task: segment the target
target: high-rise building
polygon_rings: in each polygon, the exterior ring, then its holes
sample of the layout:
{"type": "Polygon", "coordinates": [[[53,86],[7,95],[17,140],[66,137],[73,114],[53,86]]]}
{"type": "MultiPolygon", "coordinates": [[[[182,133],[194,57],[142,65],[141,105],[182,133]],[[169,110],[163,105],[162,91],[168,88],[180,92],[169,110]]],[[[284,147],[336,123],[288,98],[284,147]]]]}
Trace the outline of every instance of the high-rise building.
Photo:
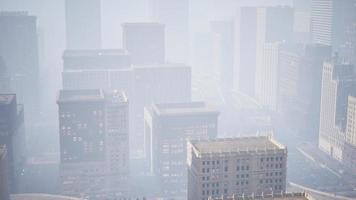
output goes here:
{"type": "Polygon", "coordinates": [[[235,45],[234,50],[235,50],[234,59],[234,87],[239,89],[242,92],[250,96],[255,96],[255,81],[256,59],[256,45],[257,23],[257,8],[253,7],[242,7],[237,9],[238,11],[235,20],[235,32],[234,39],[235,45]]]}
{"type": "Polygon", "coordinates": [[[135,151],[144,151],[140,147],[144,146],[144,107],[149,106],[155,103],[168,103],[191,102],[191,67],[180,64],[165,64],[161,65],[141,66],[133,66],[133,85],[132,106],[130,120],[132,127],[132,147],[135,147],[135,151]]]}
{"type": "Polygon", "coordinates": [[[6,145],[9,168],[8,174],[10,189],[10,193],[18,192],[19,185],[18,181],[24,168],[24,166],[26,159],[25,141],[24,116],[24,110],[22,105],[17,104],[16,95],[14,94],[0,94],[0,145],[6,145]]]}
{"type": "Polygon", "coordinates": [[[119,49],[115,50],[66,50],[63,55],[63,71],[62,73],[63,89],[94,89],[117,90],[124,91],[129,97],[131,92],[131,68],[130,57],[127,51],[119,49]]]}
{"type": "Polygon", "coordinates": [[[311,7],[311,28],[312,42],[314,43],[326,45],[334,47],[332,51],[339,52],[341,56],[346,56],[350,60],[354,60],[352,53],[355,44],[356,46],[354,36],[355,38],[356,28],[355,24],[356,22],[356,4],[354,0],[312,0],[311,7]]]}
{"type": "Polygon", "coordinates": [[[233,138],[210,140],[188,141],[188,200],[215,198],[225,196],[252,195],[279,193],[286,191],[287,152],[287,148],[269,137],[264,136],[250,137],[233,138]]]}
{"type": "Polygon", "coordinates": [[[264,43],[262,49],[262,54],[259,54],[258,59],[262,59],[257,61],[258,64],[256,69],[255,90],[255,94],[256,98],[262,106],[268,109],[272,110],[276,110],[277,106],[278,82],[278,69],[279,53],[280,43],[276,42],[277,43],[264,43]]]}
{"type": "Polygon", "coordinates": [[[256,55],[255,89],[255,97],[266,109],[276,110],[277,100],[278,65],[278,56],[280,43],[285,42],[289,42],[292,40],[293,32],[293,21],[294,23],[293,9],[289,7],[270,7],[266,8],[257,8],[257,14],[256,55]]]}
{"type": "Polygon", "coordinates": [[[342,161],[343,157],[343,150],[345,138],[345,132],[347,124],[347,119],[348,97],[351,93],[356,90],[356,77],[355,68],[352,64],[343,63],[336,57],[331,61],[325,62],[323,67],[322,82],[320,113],[319,145],[319,148],[337,160],[342,161]]]}
{"type": "Polygon", "coordinates": [[[132,64],[136,65],[140,65],[161,64],[165,62],[165,25],[157,23],[123,23],[123,48],[128,51],[131,56],[131,60],[132,64]]]}
{"type": "Polygon", "coordinates": [[[5,200],[9,200],[9,193],[8,172],[8,161],[6,145],[0,145],[0,199],[5,200]]]}
{"type": "Polygon", "coordinates": [[[211,31],[216,34],[218,35],[219,44],[221,44],[217,47],[220,49],[219,54],[220,52],[219,58],[217,62],[218,67],[220,76],[220,83],[224,91],[225,90],[229,90],[233,88],[233,75],[234,53],[234,46],[232,41],[234,41],[234,24],[232,20],[223,20],[221,21],[215,21],[211,22],[211,31]]]}
{"type": "Polygon", "coordinates": [[[347,120],[346,134],[346,138],[343,157],[343,162],[347,169],[349,169],[353,174],[356,173],[356,92],[353,93],[355,94],[351,94],[348,98],[347,120]]]}
{"type": "Polygon", "coordinates": [[[0,56],[0,93],[9,93],[10,91],[10,79],[7,68],[3,59],[0,56]]]}
{"type": "Polygon", "coordinates": [[[67,49],[96,49],[101,48],[101,0],[65,0],[65,11],[66,33],[67,49]]]}
{"type": "Polygon", "coordinates": [[[319,132],[320,114],[320,107],[321,91],[323,68],[323,64],[325,60],[330,59],[331,55],[331,47],[319,44],[306,45],[304,54],[302,58],[301,70],[300,93],[301,100],[303,109],[306,113],[305,120],[305,133],[309,133],[312,135],[305,136],[317,144],[319,132]]]}
{"type": "Polygon", "coordinates": [[[95,198],[106,198],[110,196],[118,198],[121,197],[127,197],[128,193],[129,159],[129,140],[128,105],[128,101],[124,93],[115,91],[106,92],[98,89],[96,90],[61,90],[57,101],[59,108],[60,150],[60,186],[63,195],[76,196],[95,198]]]}
{"type": "Polygon", "coordinates": [[[217,137],[218,116],[219,112],[214,108],[205,104],[204,102],[190,102],[188,103],[179,103],[157,104],[145,108],[145,130],[146,156],[150,159],[151,171],[158,178],[162,192],[165,196],[172,197],[186,197],[187,179],[186,159],[187,151],[186,140],[191,139],[211,139],[217,137]]]}
{"type": "Polygon", "coordinates": [[[166,54],[167,60],[174,62],[185,63],[188,61],[189,51],[189,0],[149,0],[150,8],[152,17],[155,22],[161,23],[165,25],[166,33],[166,54]]]}
{"type": "Polygon", "coordinates": [[[24,12],[2,12],[0,15],[0,56],[3,60],[7,69],[8,74],[11,81],[11,92],[16,93],[18,102],[25,105],[26,109],[26,119],[33,120],[36,113],[38,115],[39,97],[39,67],[38,44],[37,28],[36,21],[37,21],[36,17],[24,12]]]}

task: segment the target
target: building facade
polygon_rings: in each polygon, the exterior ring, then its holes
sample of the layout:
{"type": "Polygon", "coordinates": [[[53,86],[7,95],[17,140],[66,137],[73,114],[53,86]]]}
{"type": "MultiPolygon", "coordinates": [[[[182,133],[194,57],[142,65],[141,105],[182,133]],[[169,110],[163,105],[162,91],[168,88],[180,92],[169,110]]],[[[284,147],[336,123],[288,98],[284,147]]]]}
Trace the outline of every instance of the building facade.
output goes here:
{"type": "Polygon", "coordinates": [[[97,49],[101,48],[101,0],[65,0],[65,12],[66,34],[66,49],[97,49]]]}
{"type": "Polygon", "coordinates": [[[0,145],[0,199],[5,200],[9,200],[9,188],[8,173],[9,175],[8,166],[8,161],[6,145],[0,145]]]}
{"type": "Polygon", "coordinates": [[[186,163],[187,148],[186,141],[190,139],[211,139],[217,137],[218,115],[218,111],[202,102],[192,102],[190,103],[181,103],[155,104],[150,107],[145,107],[145,139],[146,147],[145,151],[147,156],[150,160],[151,172],[158,177],[163,194],[170,197],[174,196],[185,199],[187,184],[186,163]]]}
{"type": "Polygon", "coordinates": [[[77,196],[85,198],[89,197],[92,199],[126,197],[128,193],[129,157],[129,145],[128,100],[124,93],[115,91],[104,92],[103,90],[61,90],[57,101],[59,108],[60,148],[60,185],[62,194],[72,196],[77,196]]]}
{"type": "Polygon", "coordinates": [[[24,110],[23,105],[17,104],[16,95],[14,94],[0,94],[0,145],[6,145],[7,151],[9,170],[8,169],[10,191],[11,193],[18,192],[19,188],[19,184],[18,181],[24,168],[26,160],[26,147],[24,121],[24,110]]]}
{"type": "Polygon", "coordinates": [[[340,62],[337,58],[333,58],[333,61],[325,62],[323,68],[322,85],[321,96],[320,117],[319,140],[319,148],[338,161],[342,161],[343,157],[343,151],[345,139],[345,134],[347,123],[347,119],[348,97],[352,92],[356,90],[356,84],[355,67],[350,64],[340,62]]]}
{"type": "Polygon", "coordinates": [[[352,173],[356,173],[356,95],[353,94],[348,97],[348,99],[347,118],[346,137],[344,152],[343,162],[348,170],[352,173]]]}
{"type": "Polygon", "coordinates": [[[157,23],[125,23],[122,25],[123,31],[123,48],[128,51],[131,56],[131,60],[132,64],[136,65],[140,65],[163,64],[165,61],[165,25],[157,23]]]}
{"type": "Polygon", "coordinates": [[[188,156],[187,160],[188,166],[188,200],[215,198],[223,196],[253,195],[279,193],[284,192],[286,188],[287,154],[287,148],[269,137],[263,136],[248,137],[208,140],[192,141],[188,142],[188,156]]]}

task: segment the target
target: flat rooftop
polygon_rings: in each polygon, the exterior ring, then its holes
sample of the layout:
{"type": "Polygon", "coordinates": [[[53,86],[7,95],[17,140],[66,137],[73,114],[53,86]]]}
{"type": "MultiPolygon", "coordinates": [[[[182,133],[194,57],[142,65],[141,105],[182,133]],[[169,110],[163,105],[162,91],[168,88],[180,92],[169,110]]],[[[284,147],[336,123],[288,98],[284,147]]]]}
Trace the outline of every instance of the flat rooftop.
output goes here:
{"type": "Polygon", "coordinates": [[[99,101],[104,99],[104,95],[102,90],[98,89],[89,89],[87,90],[61,90],[58,98],[57,103],[73,102],[86,101],[99,101]]]}
{"type": "Polygon", "coordinates": [[[262,195],[248,196],[250,195],[242,196],[223,197],[219,198],[209,198],[209,200],[313,200],[313,199],[309,193],[302,192],[304,193],[291,193],[273,194],[262,195]]]}
{"type": "Polygon", "coordinates": [[[191,143],[199,153],[236,153],[244,151],[249,151],[253,152],[258,151],[279,150],[286,149],[286,147],[268,136],[252,136],[250,137],[224,138],[224,139],[200,140],[196,140],[191,142],[191,143]]]}
{"type": "Polygon", "coordinates": [[[152,105],[152,111],[159,116],[174,116],[183,115],[202,114],[209,114],[218,115],[219,113],[217,109],[213,107],[208,105],[204,102],[190,102],[186,103],[174,103],[156,104],[152,105]]]}
{"type": "Polygon", "coordinates": [[[133,22],[131,23],[122,23],[122,27],[139,27],[152,26],[165,27],[165,25],[161,23],[153,22],[133,22]]]}
{"type": "Polygon", "coordinates": [[[5,105],[9,104],[13,101],[16,100],[16,95],[14,94],[0,94],[0,105],[5,105]]]}
{"type": "Polygon", "coordinates": [[[85,57],[102,56],[124,56],[129,55],[128,51],[123,49],[94,49],[90,50],[65,50],[63,54],[63,57],[85,57]]]}

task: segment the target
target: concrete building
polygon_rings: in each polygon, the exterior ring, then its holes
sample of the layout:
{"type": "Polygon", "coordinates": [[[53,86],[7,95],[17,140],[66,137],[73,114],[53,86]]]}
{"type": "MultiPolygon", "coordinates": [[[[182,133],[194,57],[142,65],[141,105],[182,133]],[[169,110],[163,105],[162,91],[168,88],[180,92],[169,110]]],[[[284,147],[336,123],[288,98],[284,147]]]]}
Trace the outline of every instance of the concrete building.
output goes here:
{"type": "Polygon", "coordinates": [[[97,49],[101,48],[101,0],[65,0],[65,11],[66,33],[66,39],[67,49],[97,49]]]}
{"type": "Polygon", "coordinates": [[[126,50],[118,49],[107,49],[105,50],[66,50],[63,54],[63,70],[62,75],[63,89],[93,89],[116,90],[124,91],[129,97],[132,89],[131,86],[131,67],[130,56],[126,50]]]}
{"type": "Polygon", "coordinates": [[[351,173],[355,174],[356,172],[356,95],[350,95],[348,98],[347,118],[346,137],[344,152],[343,162],[346,167],[351,173]]]}
{"type": "Polygon", "coordinates": [[[308,193],[302,192],[304,193],[289,193],[275,194],[259,195],[249,196],[251,195],[243,196],[234,196],[228,197],[212,198],[208,199],[211,200],[316,200],[308,193]]]}
{"type": "Polygon", "coordinates": [[[129,144],[128,101],[124,93],[114,91],[106,92],[98,89],[96,90],[61,90],[57,101],[59,108],[60,148],[60,181],[61,193],[65,195],[96,199],[106,198],[110,196],[118,198],[123,197],[128,195],[129,155],[129,144]]]}
{"type": "Polygon", "coordinates": [[[130,121],[132,129],[132,141],[131,145],[139,155],[136,156],[144,156],[144,149],[138,148],[144,146],[144,107],[149,106],[153,104],[168,103],[191,102],[191,67],[181,64],[163,64],[161,65],[139,66],[133,66],[133,88],[131,116],[130,121]]]}
{"type": "Polygon", "coordinates": [[[0,145],[0,199],[5,200],[9,200],[9,191],[8,170],[8,161],[6,145],[0,145]]]}
{"type": "Polygon", "coordinates": [[[341,162],[343,158],[343,150],[345,138],[345,134],[347,123],[347,119],[348,97],[352,92],[356,90],[356,77],[355,68],[353,65],[340,62],[337,57],[330,61],[324,63],[323,71],[321,96],[320,117],[319,142],[319,148],[335,159],[341,162]]]}
{"type": "Polygon", "coordinates": [[[149,5],[153,21],[160,23],[165,25],[166,40],[166,54],[167,60],[172,62],[187,63],[189,56],[189,0],[149,0],[149,5]]]}
{"type": "Polygon", "coordinates": [[[13,193],[18,191],[18,182],[26,160],[26,147],[24,123],[24,109],[22,105],[17,104],[16,95],[14,94],[0,94],[0,145],[6,145],[9,169],[8,173],[9,179],[10,192],[13,193]]]}
{"type": "Polygon", "coordinates": [[[164,64],[165,60],[165,25],[157,23],[125,23],[122,25],[123,29],[123,48],[127,50],[131,56],[131,60],[132,64],[137,65],[164,64]]]}
{"type": "Polygon", "coordinates": [[[211,139],[217,136],[218,117],[219,113],[215,108],[207,105],[203,102],[193,102],[189,103],[180,103],[154,104],[150,107],[145,107],[145,132],[146,154],[150,161],[151,171],[159,180],[161,189],[163,194],[168,197],[174,196],[178,198],[182,198],[186,197],[187,180],[186,167],[186,159],[187,151],[186,140],[191,139],[211,139]]]}
{"type": "Polygon", "coordinates": [[[311,7],[311,28],[312,42],[314,43],[326,45],[333,47],[333,51],[338,52],[343,56],[350,60],[354,61],[353,54],[355,43],[356,25],[355,27],[356,17],[356,5],[354,0],[345,0],[341,1],[337,0],[312,0],[311,7]]]}
{"type": "Polygon", "coordinates": [[[25,105],[26,109],[26,120],[33,120],[38,113],[39,103],[39,60],[37,28],[37,18],[25,12],[0,12],[0,57],[2,57],[3,61],[6,66],[8,75],[9,75],[11,87],[11,92],[16,93],[18,102],[25,105]]]}
{"type": "Polygon", "coordinates": [[[188,166],[188,200],[215,198],[223,196],[234,196],[242,195],[283,193],[286,189],[287,153],[287,148],[269,137],[263,136],[248,137],[193,141],[188,142],[188,156],[187,160],[188,166]]]}

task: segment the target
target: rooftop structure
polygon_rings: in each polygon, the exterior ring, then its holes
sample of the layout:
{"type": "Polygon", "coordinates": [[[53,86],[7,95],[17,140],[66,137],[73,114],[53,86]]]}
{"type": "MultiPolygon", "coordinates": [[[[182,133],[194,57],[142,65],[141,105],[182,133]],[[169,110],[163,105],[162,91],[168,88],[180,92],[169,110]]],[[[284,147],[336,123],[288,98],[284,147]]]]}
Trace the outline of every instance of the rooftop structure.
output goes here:
{"type": "Polygon", "coordinates": [[[92,89],[94,90],[61,90],[59,94],[58,102],[61,103],[67,102],[86,101],[99,101],[104,100],[104,95],[102,90],[98,90],[92,89]]]}
{"type": "Polygon", "coordinates": [[[0,95],[0,105],[2,105],[9,104],[15,100],[16,96],[15,94],[4,94],[0,95]]]}

